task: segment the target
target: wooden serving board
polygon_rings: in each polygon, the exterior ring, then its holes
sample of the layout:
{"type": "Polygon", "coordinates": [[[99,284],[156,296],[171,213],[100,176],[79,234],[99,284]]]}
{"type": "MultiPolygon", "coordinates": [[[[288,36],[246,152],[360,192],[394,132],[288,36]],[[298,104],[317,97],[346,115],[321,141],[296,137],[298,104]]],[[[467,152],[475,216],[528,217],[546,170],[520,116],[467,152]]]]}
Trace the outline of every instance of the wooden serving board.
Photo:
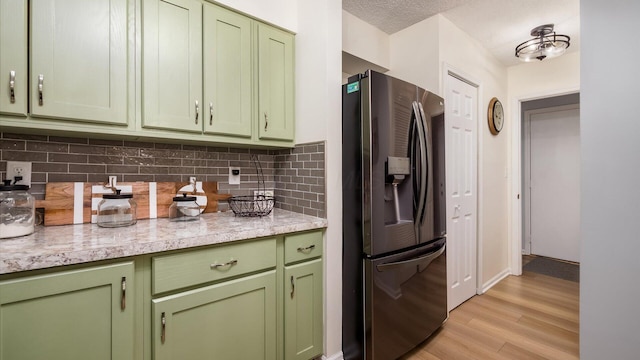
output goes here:
{"type": "MultiPolygon", "coordinates": [[[[59,183],[47,183],[45,190],[45,200],[36,200],[36,208],[44,208],[44,225],[66,225],[92,222],[92,215],[96,215],[97,204],[102,198],[102,193],[95,192],[96,187],[102,187],[103,183],[74,183],[63,182],[59,183]]],[[[123,189],[123,193],[132,193],[137,205],[137,219],[160,218],[169,216],[169,207],[173,201],[173,197],[180,193],[180,189],[190,184],[186,182],[158,182],[154,183],[144,182],[117,183],[117,188],[123,189]],[[155,209],[149,207],[155,198],[155,209]],[[150,193],[150,188],[155,187],[155,193],[150,193]]],[[[228,199],[231,194],[217,194],[217,182],[202,182],[202,187],[207,199],[207,203],[204,209],[205,213],[218,211],[218,201],[228,199]]]]}

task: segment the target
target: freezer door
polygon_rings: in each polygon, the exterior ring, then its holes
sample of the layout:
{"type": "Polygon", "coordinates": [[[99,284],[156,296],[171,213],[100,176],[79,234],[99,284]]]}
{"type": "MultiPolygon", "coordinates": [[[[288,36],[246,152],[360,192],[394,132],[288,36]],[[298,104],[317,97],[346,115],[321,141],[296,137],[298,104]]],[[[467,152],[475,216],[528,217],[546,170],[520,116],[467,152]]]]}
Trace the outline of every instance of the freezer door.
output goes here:
{"type": "Polygon", "coordinates": [[[441,326],[448,316],[447,303],[445,238],[415,250],[374,260],[365,259],[365,358],[369,360],[387,360],[396,359],[422,342],[441,326]]]}

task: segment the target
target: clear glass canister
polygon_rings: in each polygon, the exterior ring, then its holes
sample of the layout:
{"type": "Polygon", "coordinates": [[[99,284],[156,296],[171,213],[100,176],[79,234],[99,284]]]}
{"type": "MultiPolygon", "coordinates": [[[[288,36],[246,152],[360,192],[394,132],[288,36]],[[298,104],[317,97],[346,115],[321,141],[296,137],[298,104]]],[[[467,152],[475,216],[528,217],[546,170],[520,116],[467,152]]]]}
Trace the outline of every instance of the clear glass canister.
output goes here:
{"type": "Polygon", "coordinates": [[[25,185],[11,185],[11,180],[3,180],[4,185],[0,185],[0,238],[7,238],[28,235],[34,232],[35,208],[35,198],[28,192],[29,186],[25,185]]]}
{"type": "Polygon", "coordinates": [[[181,221],[198,220],[200,213],[200,207],[196,201],[196,197],[192,196],[187,196],[186,193],[181,196],[177,196],[173,198],[173,202],[169,209],[169,215],[170,221],[181,221]]]}
{"type": "Polygon", "coordinates": [[[137,205],[133,198],[133,194],[121,194],[120,190],[116,190],[116,194],[103,194],[103,200],[98,204],[97,221],[97,225],[101,227],[121,227],[133,225],[137,222],[136,212],[137,210],[137,205]]]}

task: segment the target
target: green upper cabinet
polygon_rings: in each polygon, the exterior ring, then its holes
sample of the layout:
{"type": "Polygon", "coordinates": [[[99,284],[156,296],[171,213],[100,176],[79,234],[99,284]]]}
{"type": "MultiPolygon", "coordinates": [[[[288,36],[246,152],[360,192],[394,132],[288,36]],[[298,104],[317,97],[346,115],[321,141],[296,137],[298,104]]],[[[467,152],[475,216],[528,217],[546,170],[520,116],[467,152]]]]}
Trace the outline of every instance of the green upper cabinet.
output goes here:
{"type": "Polygon", "coordinates": [[[1,0],[0,5],[0,113],[16,115],[27,115],[27,80],[28,76],[27,71],[27,0],[1,0]]]}
{"type": "Polygon", "coordinates": [[[158,128],[179,131],[202,132],[202,123],[204,116],[204,108],[202,102],[202,3],[196,0],[144,0],[143,7],[143,103],[142,126],[146,128],[158,128]]]}
{"type": "Polygon", "coordinates": [[[203,130],[207,133],[251,138],[252,132],[252,105],[251,101],[252,77],[252,57],[251,28],[252,22],[249,18],[214,5],[205,4],[204,9],[203,55],[204,59],[204,95],[206,111],[206,117],[203,130]]]}
{"type": "Polygon", "coordinates": [[[62,360],[132,360],[134,356],[134,313],[133,292],[134,266],[132,262],[89,268],[21,278],[0,282],[0,360],[31,360],[35,359],[62,360]]]}
{"type": "Polygon", "coordinates": [[[32,116],[66,119],[77,119],[92,122],[127,125],[127,115],[128,83],[127,78],[128,20],[128,0],[96,0],[92,1],[80,0],[30,1],[30,17],[30,112],[32,116]]]}
{"type": "Polygon", "coordinates": [[[288,33],[264,24],[258,23],[258,55],[259,81],[258,88],[259,92],[258,131],[259,139],[286,140],[294,140],[294,134],[294,36],[288,33]]]}
{"type": "Polygon", "coordinates": [[[276,360],[276,292],[276,270],[265,272],[205,287],[187,291],[153,300],[153,331],[153,359],[158,360],[195,359],[229,359],[276,360]]]}

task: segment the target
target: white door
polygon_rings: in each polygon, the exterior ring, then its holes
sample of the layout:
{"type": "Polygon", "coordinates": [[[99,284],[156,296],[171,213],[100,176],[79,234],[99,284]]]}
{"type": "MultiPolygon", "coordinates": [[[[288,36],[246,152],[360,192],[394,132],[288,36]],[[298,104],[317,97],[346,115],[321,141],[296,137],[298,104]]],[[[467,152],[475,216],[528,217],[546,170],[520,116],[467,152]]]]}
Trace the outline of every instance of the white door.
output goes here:
{"type": "Polygon", "coordinates": [[[477,280],[477,142],[478,121],[477,106],[478,93],[476,87],[449,75],[446,80],[445,93],[446,178],[447,204],[447,265],[448,291],[448,307],[450,311],[476,294],[477,280]]]}
{"type": "Polygon", "coordinates": [[[525,129],[528,125],[530,140],[529,160],[530,180],[530,202],[529,231],[525,228],[530,238],[531,253],[544,256],[579,262],[580,196],[580,141],[579,104],[557,107],[526,112],[525,129]]]}

